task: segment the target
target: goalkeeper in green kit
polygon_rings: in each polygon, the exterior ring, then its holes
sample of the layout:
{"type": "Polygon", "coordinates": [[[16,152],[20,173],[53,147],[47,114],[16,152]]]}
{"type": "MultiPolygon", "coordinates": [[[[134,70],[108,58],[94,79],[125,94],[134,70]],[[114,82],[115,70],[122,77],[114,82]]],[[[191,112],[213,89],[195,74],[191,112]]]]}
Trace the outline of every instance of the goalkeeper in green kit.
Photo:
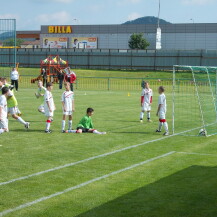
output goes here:
{"type": "Polygon", "coordinates": [[[82,118],[78,125],[77,130],[69,130],[65,132],[68,133],[80,133],[78,134],[85,133],[90,133],[103,135],[107,133],[105,132],[100,132],[95,129],[94,129],[91,116],[93,115],[94,111],[94,109],[90,108],[88,108],[87,111],[86,115],[82,118]]]}

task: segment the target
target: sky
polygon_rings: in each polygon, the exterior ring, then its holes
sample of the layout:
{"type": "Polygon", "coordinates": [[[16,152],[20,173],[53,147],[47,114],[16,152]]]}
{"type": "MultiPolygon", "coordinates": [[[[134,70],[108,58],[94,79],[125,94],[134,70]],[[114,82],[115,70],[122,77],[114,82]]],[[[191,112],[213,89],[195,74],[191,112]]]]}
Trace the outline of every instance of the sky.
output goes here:
{"type": "MultiPolygon", "coordinates": [[[[118,24],[144,16],[157,16],[158,12],[158,0],[18,0],[4,0],[1,4],[0,19],[11,18],[17,18],[17,30],[40,30],[40,25],[83,25],[106,24],[118,24]]],[[[217,15],[216,11],[217,5],[217,0],[161,0],[161,18],[173,23],[217,23],[217,15]]]]}

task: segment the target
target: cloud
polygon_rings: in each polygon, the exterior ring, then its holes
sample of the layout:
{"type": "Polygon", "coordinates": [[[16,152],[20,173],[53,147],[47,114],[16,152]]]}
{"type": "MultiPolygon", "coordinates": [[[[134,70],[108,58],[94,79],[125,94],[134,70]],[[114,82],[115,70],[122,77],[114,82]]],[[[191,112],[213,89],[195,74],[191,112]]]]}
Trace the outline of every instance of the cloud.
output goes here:
{"type": "Polygon", "coordinates": [[[128,17],[128,19],[129,21],[134,20],[138,18],[142,17],[142,15],[136,12],[131,13],[128,17]]]}
{"type": "Polygon", "coordinates": [[[71,14],[65,11],[59,11],[61,12],[57,12],[52,14],[41,14],[36,17],[35,20],[36,21],[39,23],[43,24],[41,25],[52,24],[70,24],[72,23],[74,18],[73,18],[71,14]]]}
{"type": "Polygon", "coordinates": [[[2,14],[0,15],[0,19],[17,19],[18,20],[20,18],[18,14],[11,14],[7,13],[9,14],[2,14]]]}
{"type": "Polygon", "coordinates": [[[214,0],[182,0],[182,3],[188,5],[205,5],[210,4],[214,2],[214,0]]]}

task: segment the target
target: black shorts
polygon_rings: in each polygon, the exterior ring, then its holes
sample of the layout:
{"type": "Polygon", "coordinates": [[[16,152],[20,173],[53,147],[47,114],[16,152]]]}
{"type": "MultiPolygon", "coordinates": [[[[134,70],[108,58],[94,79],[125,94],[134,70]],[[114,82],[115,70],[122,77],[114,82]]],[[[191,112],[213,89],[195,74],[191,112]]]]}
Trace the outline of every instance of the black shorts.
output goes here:
{"type": "Polygon", "coordinates": [[[88,133],[89,131],[89,129],[81,127],[78,127],[77,130],[82,130],[82,133],[88,133]]]}

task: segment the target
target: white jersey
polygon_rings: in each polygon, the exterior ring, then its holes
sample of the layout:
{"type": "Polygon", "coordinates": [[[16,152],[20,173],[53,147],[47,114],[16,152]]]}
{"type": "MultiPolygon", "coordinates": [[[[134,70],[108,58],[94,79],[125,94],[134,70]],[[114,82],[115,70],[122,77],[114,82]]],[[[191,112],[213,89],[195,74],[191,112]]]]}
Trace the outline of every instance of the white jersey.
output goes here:
{"type": "Polygon", "coordinates": [[[11,73],[11,80],[18,80],[19,78],[19,74],[17,70],[13,70],[11,73]]]}
{"type": "Polygon", "coordinates": [[[7,100],[5,96],[6,95],[1,95],[0,98],[0,106],[2,109],[2,110],[1,114],[0,119],[5,120],[7,119],[7,100]]]}
{"type": "Polygon", "coordinates": [[[74,93],[71,91],[66,91],[62,94],[61,101],[64,102],[64,105],[66,112],[71,112],[73,108],[72,106],[74,98],[74,93]]]}
{"type": "Polygon", "coordinates": [[[163,93],[159,95],[158,104],[159,105],[161,105],[160,111],[158,112],[162,113],[166,113],[167,105],[166,101],[166,97],[164,93],[163,93]]]}
{"type": "Polygon", "coordinates": [[[49,102],[50,108],[53,112],[55,108],[53,97],[51,92],[47,90],[46,89],[44,96],[44,107],[46,111],[50,111],[49,110],[47,103],[48,102],[49,102]]]}
{"type": "Polygon", "coordinates": [[[143,103],[148,104],[152,103],[153,92],[152,89],[148,88],[150,89],[144,88],[142,91],[141,96],[144,96],[144,100],[143,103]]]}

